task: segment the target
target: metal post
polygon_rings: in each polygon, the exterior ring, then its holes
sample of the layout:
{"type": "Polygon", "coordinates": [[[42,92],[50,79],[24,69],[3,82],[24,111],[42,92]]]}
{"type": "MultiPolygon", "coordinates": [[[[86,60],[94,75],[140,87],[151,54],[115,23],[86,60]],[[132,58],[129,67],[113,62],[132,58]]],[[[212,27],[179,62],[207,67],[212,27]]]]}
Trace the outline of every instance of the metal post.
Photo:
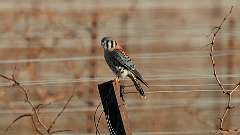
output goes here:
{"type": "Polygon", "coordinates": [[[131,130],[128,123],[128,117],[127,110],[125,104],[120,95],[120,91],[121,91],[119,82],[115,81],[109,81],[98,85],[99,92],[104,110],[110,134],[111,135],[132,135],[131,130]]]}

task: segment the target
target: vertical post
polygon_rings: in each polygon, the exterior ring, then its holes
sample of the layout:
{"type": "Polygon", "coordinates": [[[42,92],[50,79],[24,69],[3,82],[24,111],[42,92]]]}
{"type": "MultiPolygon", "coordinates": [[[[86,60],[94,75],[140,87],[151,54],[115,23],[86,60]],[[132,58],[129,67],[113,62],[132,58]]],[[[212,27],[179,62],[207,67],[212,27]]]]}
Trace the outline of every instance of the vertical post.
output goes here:
{"type": "MultiPolygon", "coordinates": [[[[95,9],[92,14],[91,26],[90,30],[91,42],[90,55],[92,56],[96,56],[97,50],[97,46],[96,48],[97,43],[98,25],[98,8],[95,8],[95,9]]],[[[91,59],[93,60],[89,60],[89,76],[92,80],[93,79],[96,77],[97,72],[97,63],[96,59],[91,59]]],[[[88,101],[88,105],[89,107],[93,107],[93,101],[91,97],[93,97],[95,89],[95,82],[90,82],[90,84],[88,94],[89,99],[88,101]]],[[[87,131],[88,133],[92,133],[94,129],[93,130],[92,122],[92,116],[94,115],[90,114],[93,112],[87,112],[87,121],[88,121],[86,125],[87,127],[87,131]]],[[[96,6],[98,5],[98,1],[96,1],[96,6]]]]}
{"type": "Polygon", "coordinates": [[[111,135],[132,135],[131,130],[128,123],[128,116],[125,104],[120,95],[120,86],[119,82],[115,81],[109,81],[98,85],[99,92],[104,110],[110,134],[111,135]]]}

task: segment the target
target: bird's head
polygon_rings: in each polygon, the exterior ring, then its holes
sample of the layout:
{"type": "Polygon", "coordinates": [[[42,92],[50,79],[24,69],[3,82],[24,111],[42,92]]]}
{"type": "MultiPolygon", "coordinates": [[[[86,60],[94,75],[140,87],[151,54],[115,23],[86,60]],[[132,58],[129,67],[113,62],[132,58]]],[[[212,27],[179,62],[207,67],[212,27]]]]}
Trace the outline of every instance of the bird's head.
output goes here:
{"type": "Polygon", "coordinates": [[[117,46],[117,42],[110,37],[103,37],[101,41],[101,46],[106,50],[112,50],[116,48],[117,46]]]}

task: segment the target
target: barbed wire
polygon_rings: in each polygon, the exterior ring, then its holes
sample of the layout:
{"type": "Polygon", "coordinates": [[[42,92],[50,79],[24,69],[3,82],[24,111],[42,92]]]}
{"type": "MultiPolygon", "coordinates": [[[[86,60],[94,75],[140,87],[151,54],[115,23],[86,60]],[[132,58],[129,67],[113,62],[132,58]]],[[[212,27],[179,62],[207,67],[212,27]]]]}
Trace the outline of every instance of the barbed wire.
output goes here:
{"type": "MultiPolygon", "coordinates": [[[[70,57],[54,58],[44,58],[26,59],[16,59],[4,60],[0,60],[0,64],[12,64],[29,63],[45,63],[54,62],[73,61],[82,61],[95,59],[98,60],[102,59],[103,61],[103,56],[78,56],[74,57],[70,57]]],[[[174,52],[156,53],[144,53],[140,55],[134,54],[131,57],[135,59],[153,59],[170,58],[182,57],[187,58],[207,58],[206,54],[203,54],[208,52],[204,51],[186,51],[184,52],[174,52]]],[[[215,53],[215,57],[219,57],[229,55],[240,55],[240,50],[236,50],[234,51],[229,51],[223,52],[225,51],[219,51],[215,53]]]]}
{"type": "MultiPolygon", "coordinates": [[[[142,104],[144,105],[138,104],[140,100],[129,100],[131,101],[126,100],[128,104],[128,107],[129,111],[140,110],[144,110],[146,111],[156,109],[164,109],[179,108],[183,108],[188,107],[194,110],[194,109],[198,108],[202,108],[207,109],[204,111],[208,111],[213,109],[212,106],[215,105],[222,105],[226,102],[222,98],[216,101],[212,101],[212,99],[210,98],[206,98],[202,100],[199,100],[190,105],[189,106],[189,102],[184,99],[185,100],[180,100],[180,99],[172,101],[170,100],[168,100],[161,104],[155,104],[160,102],[160,100],[152,100],[154,101],[148,100],[147,103],[149,104],[142,104]]],[[[96,104],[92,107],[88,107],[87,105],[83,106],[76,106],[68,107],[65,111],[65,113],[82,112],[90,112],[88,111],[95,112],[96,110],[97,104],[96,104]]],[[[0,110],[0,114],[22,114],[26,113],[30,111],[31,110],[26,108],[20,110],[14,111],[11,109],[0,110]]],[[[60,108],[62,107],[56,107],[52,108],[46,108],[41,111],[42,114],[51,113],[58,113],[60,108]]],[[[233,103],[239,103],[239,99],[235,99],[233,103]]],[[[239,106],[234,107],[240,109],[239,106]]],[[[96,117],[96,121],[97,123],[97,119],[96,117]]]]}
{"type": "MultiPolygon", "coordinates": [[[[216,130],[212,129],[203,130],[201,129],[199,129],[194,130],[188,130],[182,131],[184,130],[167,131],[151,131],[153,132],[149,131],[147,132],[133,131],[133,133],[135,135],[194,135],[192,134],[196,135],[200,135],[205,134],[203,135],[210,134],[211,134],[216,130]]],[[[73,132],[65,134],[59,133],[57,134],[60,135],[78,135],[79,133],[73,131],[73,132]]],[[[81,133],[81,135],[97,135],[94,133],[81,133]]],[[[31,134],[24,134],[27,135],[33,135],[31,134]]],[[[15,134],[11,134],[9,135],[13,135],[15,134]]],[[[103,134],[106,135],[108,134],[103,134]]]]}
{"type": "Polygon", "coordinates": [[[133,134],[136,135],[134,134],[139,135],[191,135],[196,134],[194,135],[198,134],[200,135],[201,134],[206,134],[204,135],[214,133],[214,130],[186,130],[184,131],[163,131],[147,132],[137,132],[133,134]]]}
{"type": "MultiPolygon", "coordinates": [[[[82,82],[80,83],[97,82],[101,82],[104,80],[110,80],[113,78],[111,77],[97,77],[93,79],[88,77],[82,77],[79,79],[71,79],[73,78],[59,79],[43,80],[27,81],[19,81],[19,83],[23,86],[34,86],[39,85],[52,86],[56,86],[60,84],[77,83],[82,82]]],[[[184,80],[193,79],[214,79],[214,77],[209,75],[194,75],[190,76],[184,75],[146,75],[145,80],[149,82],[153,81],[162,80],[175,80],[182,79],[180,80],[186,79],[184,80]]],[[[162,84],[157,84],[159,85],[153,84],[149,86],[157,87],[158,86],[172,87],[170,86],[177,86],[181,87],[186,86],[196,86],[218,85],[216,84],[175,84],[168,85],[162,84]]],[[[230,78],[228,77],[235,78],[239,78],[240,76],[240,74],[221,74],[223,75],[218,75],[222,78],[230,78]]],[[[0,83],[0,87],[8,87],[9,85],[9,83],[0,83]]],[[[234,83],[225,83],[227,84],[222,84],[225,85],[234,85],[234,83]]],[[[131,80],[126,80],[123,80],[127,82],[131,80]]]]}
{"type": "MultiPolygon", "coordinates": [[[[204,92],[221,92],[221,89],[217,90],[205,89],[198,89],[200,90],[196,89],[194,90],[190,89],[192,90],[157,90],[153,91],[155,90],[147,91],[144,93],[149,94],[164,93],[189,93],[204,92]]],[[[139,92],[133,91],[127,91],[124,93],[122,94],[132,94],[137,93],[139,92]]],[[[226,90],[226,92],[233,91],[231,90],[226,90]]]]}
{"type": "MultiPolygon", "coordinates": [[[[221,90],[217,90],[203,89],[198,89],[200,90],[196,89],[197,90],[158,90],[154,91],[154,90],[144,92],[147,94],[151,94],[162,93],[188,93],[203,92],[221,92],[221,90]]],[[[137,93],[139,92],[133,91],[127,91],[122,94],[132,94],[137,93]]],[[[230,90],[225,90],[228,91],[232,91],[230,90]]]]}

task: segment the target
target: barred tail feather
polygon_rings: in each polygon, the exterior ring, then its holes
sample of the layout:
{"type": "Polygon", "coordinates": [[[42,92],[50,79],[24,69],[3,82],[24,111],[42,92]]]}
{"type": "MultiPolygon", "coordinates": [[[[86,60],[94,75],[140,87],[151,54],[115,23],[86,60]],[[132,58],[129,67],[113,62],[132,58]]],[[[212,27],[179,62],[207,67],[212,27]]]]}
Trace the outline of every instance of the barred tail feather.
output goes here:
{"type": "Polygon", "coordinates": [[[149,88],[149,87],[148,83],[144,80],[140,73],[136,70],[136,69],[132,71],[134,75],[135,75],[137,79],[141,81],[145,86],[149,88]]]}
{"type": "Polygon", "coordinates": [[[129,75],[130,79],[132,80],[134,84],[136,89],[137,89],[141,96],[145,96],[144,91],[136,77],[133,75],[129,75]]]}

